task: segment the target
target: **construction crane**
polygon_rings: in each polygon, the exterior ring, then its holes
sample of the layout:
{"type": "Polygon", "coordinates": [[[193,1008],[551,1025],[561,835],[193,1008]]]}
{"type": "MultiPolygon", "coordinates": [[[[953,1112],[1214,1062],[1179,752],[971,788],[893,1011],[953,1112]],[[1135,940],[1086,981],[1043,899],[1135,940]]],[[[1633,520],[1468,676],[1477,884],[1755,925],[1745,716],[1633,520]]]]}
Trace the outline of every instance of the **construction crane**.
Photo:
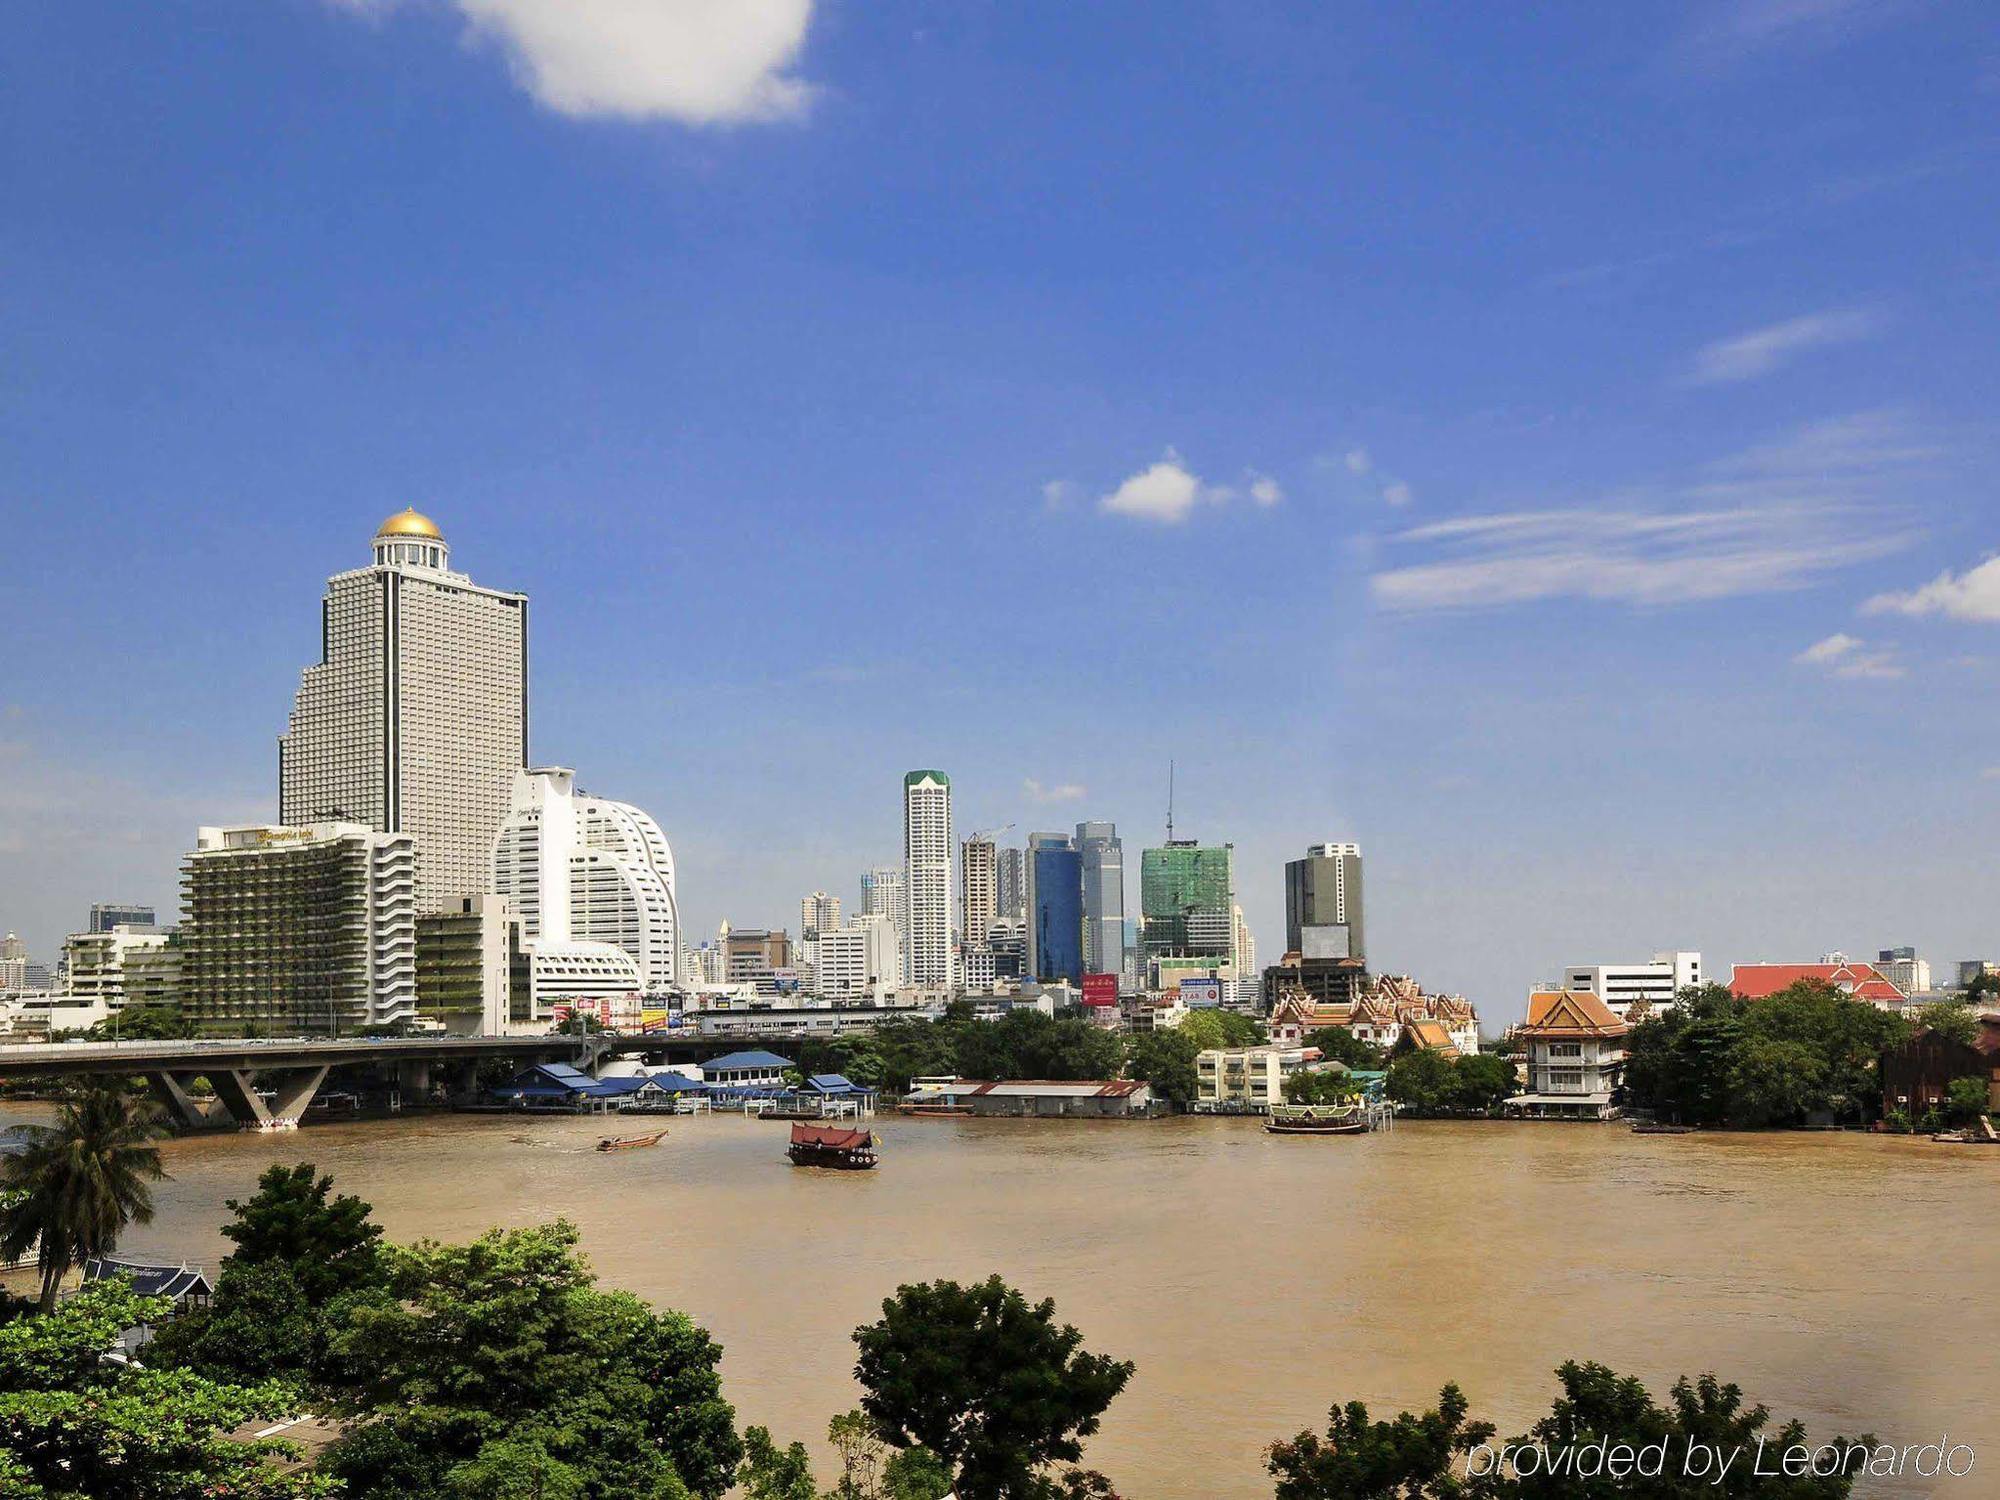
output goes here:
{"type": "Polygon", "coordinates": [[[968,835],[966,841],[996,841],[999,835],[1010,831],[1018,825],[1011,823],[992,829],[976,830],[968,835]]]}

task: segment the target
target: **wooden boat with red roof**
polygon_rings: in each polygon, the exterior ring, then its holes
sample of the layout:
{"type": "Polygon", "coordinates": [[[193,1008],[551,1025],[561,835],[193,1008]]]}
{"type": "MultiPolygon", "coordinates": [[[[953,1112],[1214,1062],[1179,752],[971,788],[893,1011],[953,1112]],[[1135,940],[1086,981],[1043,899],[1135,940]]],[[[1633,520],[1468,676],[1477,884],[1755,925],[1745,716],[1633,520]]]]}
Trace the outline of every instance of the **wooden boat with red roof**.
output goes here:
{"type": "Polygon", "coordinates": [[[788,1154],[795,1165],[847,1170],[866,1170],[877,1166],[874,1135],[869,1130],[835,1126],[798,1123],[792,1125],[788,1154]]]}

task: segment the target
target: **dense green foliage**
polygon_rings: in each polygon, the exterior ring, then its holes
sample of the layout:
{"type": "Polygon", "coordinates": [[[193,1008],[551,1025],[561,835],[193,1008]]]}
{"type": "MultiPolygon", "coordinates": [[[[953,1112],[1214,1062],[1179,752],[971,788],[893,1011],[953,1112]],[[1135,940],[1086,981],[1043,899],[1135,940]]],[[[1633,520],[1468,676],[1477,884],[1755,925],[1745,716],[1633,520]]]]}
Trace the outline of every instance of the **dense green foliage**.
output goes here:
{"type": "Polygon", "coordinates": [[[81,1039],[96,1041],[125,1040],[178,1040],[190,1038],[195,1034],[193,1024],[177,1005],[130,1006],[81,1033],[81,1039]]]}
{"type": "Polygon", "coordinates": [[[1948,1040],[1970,1046],[1977,1038],[1980,1031],[1977,1014],[1972,1005],[1956,1001],[1944,1000],[1925,1004],[1915,1011],[1915,1021],[1918,1028],[1936,1031],[1948,1040]]]}
{"type": "Polygon", "coordinates": [[[1483,1053],[1453,1058],[1435,1050],[1420,1049],[1407,1052],[1391,1060],[1383,1089],[1406,1112],[1413,1115],[1487,1115],[1518,1089],[1513,1062],[1507,1057],[1483,1053]]]}
{"type": "Polygon", "coordinates": [[[1329,1069],[1296,1072],[1284,1080],[1283,1091],[1286,1103],[1312,1105],[1338,1104],[1356,1097],[1362,1092],[1361,1084],[1348,1072],[1329,1069]]]}
{"type": "Polygon", "coordinates": [[[629,1293],[600,1291],[576,1247],[575,1227],[560,1221],[552,1225],[488,1234],[466,1246],[423,1244],[385,1249],[385,1289],[348,1302],[331,1350],[351,1381],[338,1395],[353,1424],[325,1461],[357,1500],[423,1500],[474,1493],[531,1493],[506,1487],[529,1481],[544,1494],[570,1494],[585,1500],[667,1500],[689,1493],[715,1498],[727,1489],[742,1451],[716,1370],[721,1350],[703,1330],[679,1313],[657,1314],[629,1293]]]}
{"type": "Polygon", "coordinates": [[[1974,1077],[1964,1077],[1954,1080],[1948,1085],[1946,1111],[1953,1123],[1964,1125],[1973,1122],[1988,1111],[1989,1099],[1989,1086],[1985,1079],[1974,1077]]]}
{"type": "Polygon", "coordinates": [[[1036,1500],[1059,1492],[1047,1467],[1080,1458],[1080,1439],[1096,1432],[1103,1412],[1128,1382],[1135,1366],[1083,1350],[1077,1329],[1055,1322],[1053,1302],[1033,1303],[995,1276],[972,1287],[945,1280],[903,1287],[883,1303],[883,1318],[854,1332],[860,1352],[855,1374],[864,1390],[862,1409],[879,1436],[899,1448],[925,1447],[951,1467],[960,1500],[1036,1500]]]}
{"type": "Polygon", "coordinates": [[[1382,1069],[1386,1061],[1383,1050],[1357,1037],[1352,1030],[1341,1025],[1314,1029],[1304,1036],[1304,1044],[1319,1050],[1324,1058],[1340,1062],[1351,1069],[1373,1071],[1382,1069]]]}
{"type": "Polygon", "coordinates": [[[302,1292],[315,1302],[378,1283],[381,1228],[370,1221],[371,1205],[351,1195],[333,1196],[331,1175],[316,1176],[311,1162],[292,1166],[272,1165],[260,1176],[258,1192],[247,1201],[225,1200],[236,1219],[220,1230],[236,1247],[229,1260],[236,1265],[282,1262],[291,1268],[302,1292]]]}
{"type": "Polygon", "coordinates": [[[939,1500],[952,1489],[950,1469],[935,1455],[920,1447],[891,1452],[866,1414],[855,1409],[831,1420],[827,1437],[839,1461],[841,1474],[832,1489],[822,1492],[815,1483],[805,1445],[794,1442],[780,1449],[764,1427],[750,1427],[744,1435],[744,1460],[737,1477],[745,1500],[939,1500]]]}
{"type": "MultiPolygon", "coordinates": [[[[1772,1431],[1766,1407],[1744,1408],[1741,1390],[1711,1376],[1677,1382],[1665,1407],[1654,1402],[1641,1382],[1600,1365],[1569,1362],[1556,1371],[1563,1390],[1549,1413],[1522,1436],[1497,1444],[1492,1423],[1467,1421],[1468,1403],[1456,1385],[1446,1385],[1434,1410],[1373,1423],[1360,1402],[1333,1409],[1325,1438],[1306,1431],[1269,1449],[1267,1464],[1276,1480],[1275,1500],[1596,1500],[1641,1495],[1648,1500],[1689,1500],[1721,1494],[1746,1500],[1840,1500],[1851,1493],[1860,1462],[1849,1463],[1847,1473],[1783,1474],[1779,1455],[1807,1439],[1796,1420],[1772,1431]],[[1546,1455],[1572,1454],[1566,1468],[1602,1469],[1603,1459],[1589,1456],[1600,1443],[1605,1452],[1622,1445],[1631,1452],[1657,1448],[1660,1459],[1628,1464],[1622,1475],[1542,1471],[1546,1455]],[[1698,1463],[1701,1454],[1736,1454],[1724,1486],[1698,1463]],[[1761,1440],[1767,1448],[1760,1465],[1753,1457],[1761,1440]]],[[[1874,1438],[1832,1440],[1841,1452],[1874,1449],[1874,1438]]]]}
{"type": "Polygon", "coordinates": [[[1209,1010],[1188,1016],[1177,1032],[1145,1034],[1129,1039],[1076,1016],[1051,1017],[1029,1009],[1015,1009],[999,1020],[975,1020],[968,1005],[954,1004],[936,1023],[900,1017],[843,1036],[799,1041],[796,1060],[803,1073],[839,1072],[856,1082],[900,1095],[916,1076],[953,1075],[966,1078],[1072,1080],[1129,1076],[1159,1082],[1162,1095],[1180,1102],[1193,1098],[1193,1055],[1204,1047],[1247,1044],[1261,1038],[1261,1028],[1247,1016],[1209,1010]],[[1192,1047],[1149,1040],[1162,1035],[1180,1037],[1192,1047]]]}
{"type": "Polygon", "coordinates": [[[1790,1127],[1822,1113],[1840,1122],[1861,1123],[1882,1113],[1877,1061],[1882,1051],[1908,1038],[1911,1028],[1898,1016],[1847,996],[1823,982],[1807,979],[1765,999],[1746,1001],[1715,984],[1684,989],[1671,1011],[1638,1024],[1630,1036],[1624,1086],[1628,1104],[1684,1123],[1790,1127]]]}
{"type": "Polygon", "coordinates": [[[1133,1035],[1126,1044],[1126,1076],[1144,1080],[1151,1086],[1154,1097],[1183,1109],[1196,1098],[1198,1087],[1197,1058],[1201,1049],[1194,1039],[1175,1029],[1164,1029],[1133,1035]]]}
{"type": "Polygon", "coordinates": [[[164,1299],[139,1299],[124,1281],[95,1283],[49,1312],[0,1325],[0,1494],[27,1500],[179,1500],[206,1495],[272,1500],[327,1494],[330,1487],[307,1472],[288,1472],[273,1461],[294,1451],[283,1442],[234,1442],[225,1435],[245,1423],[270,1421],[294,1409],[295,1391],[281,1382],[218,1383],[184,1370],[145,1368],[107,1362],[103,1356],[123,1329],[159,1320],[168,1310],[164,1299]]]}
{"type": "Polygon", "coordinates": [[[64,1274],[90,1257],[111,1253],[127,1222],[149,1223],[153,1214],[150,1182],[166,1176],[155,1141],[163,1132],[154,1109],[111,1087],[91,1087],[63,1102],[53,1126],[39,1129],[26,1150],[0,1162],[0,1188],[9,1194],[0,1207],[0,1258],[12,1263],[36,1249],[42,1308],[50,1309],[64,1274]]]}

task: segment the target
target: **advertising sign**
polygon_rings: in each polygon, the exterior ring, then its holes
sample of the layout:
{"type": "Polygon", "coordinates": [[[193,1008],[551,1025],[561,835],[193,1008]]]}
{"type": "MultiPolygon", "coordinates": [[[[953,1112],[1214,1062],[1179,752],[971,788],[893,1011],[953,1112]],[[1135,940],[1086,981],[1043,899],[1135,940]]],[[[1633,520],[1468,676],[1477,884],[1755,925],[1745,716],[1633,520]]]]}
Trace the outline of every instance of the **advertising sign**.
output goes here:
{"type": "Polygon", "coordinates": [[[1118,1000],[1119,979],[1116,974],[1097,973],[1083,975],[1082,988],[1083,1003],[1087,1006],[1115,1006],[1118,1000]]]}

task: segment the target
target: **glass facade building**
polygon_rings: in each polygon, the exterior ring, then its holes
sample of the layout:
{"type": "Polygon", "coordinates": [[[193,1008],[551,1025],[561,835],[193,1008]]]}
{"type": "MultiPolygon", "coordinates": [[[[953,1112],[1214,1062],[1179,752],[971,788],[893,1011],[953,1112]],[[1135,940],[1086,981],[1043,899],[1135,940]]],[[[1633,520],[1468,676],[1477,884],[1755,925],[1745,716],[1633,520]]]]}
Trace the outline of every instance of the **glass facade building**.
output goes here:
{"type": "Polygon", "coordinates": [[[1030,891],[1030,943],[1035,979],[1043,981],[1069,981],[1080,985],[1084,971],[1083,856],[1069,839],[1053,835],[1035,835],[1030,841],[1027,860],[1030,891]]]}

